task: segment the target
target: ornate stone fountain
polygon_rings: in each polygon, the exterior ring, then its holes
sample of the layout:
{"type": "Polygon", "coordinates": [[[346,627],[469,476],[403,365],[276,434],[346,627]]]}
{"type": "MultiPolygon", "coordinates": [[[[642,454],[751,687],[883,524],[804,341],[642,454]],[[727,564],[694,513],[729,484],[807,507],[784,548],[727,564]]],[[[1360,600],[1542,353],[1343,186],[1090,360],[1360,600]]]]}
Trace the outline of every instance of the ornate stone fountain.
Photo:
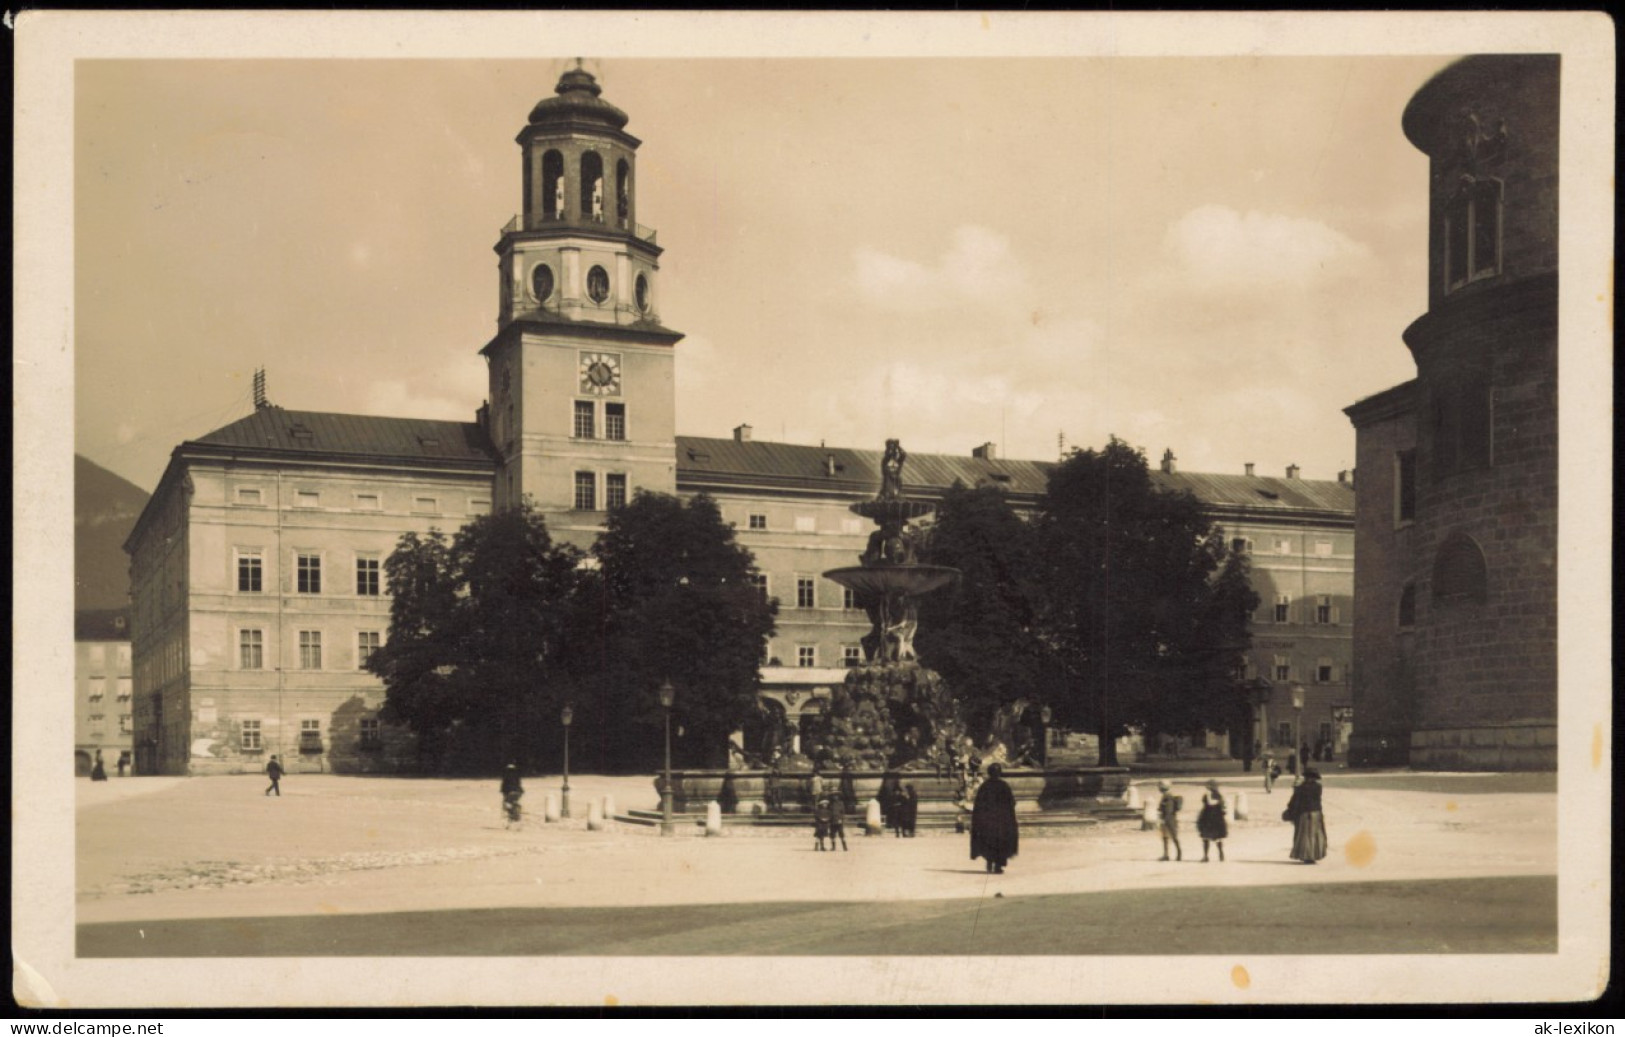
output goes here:
{"type": "MultiPolygon", "coordinates": [[[[839,774],[847,777],[859,803],[878,796],[884,802],[893,782],[914,785],[921,816],[957,814],[964,810],[978,780],[969,763],[978,753],[985,762],[1005,761],[1015,720],[1028,705],[1024,699],[1001,711],[987,742],[978,750],[968,737],[959,705],[940,675],[920,665],[913,644],[918,625],[918,599],[958,581],[958,569],[918,561],[920,534],[915,522],[934,511],[934,504],[904,495],[902,473],[907,454],[896,439],[888,440],[881,464],[882,482],[878,496],[850,507],[876,524],[857,565],[826,571],[823,576],[853,591],[868,615],[872,630],[861,640],[866,662],[849,670],[843,685],[835,690],[812,756],[822,769],[826,790],[835,793],[839,774]]],[[[773,770],[686,773],[676,785],[680,811],[718,799],[727,811],[769,815],[810,811],[810,775],[773,770]]],[[[1016,794],[1018,809],[1094,813],[1120,807],[1127,782],[1126,768],[1072,768],[1050,771],[1006,765],[1004,776],[1016,794]]]]}

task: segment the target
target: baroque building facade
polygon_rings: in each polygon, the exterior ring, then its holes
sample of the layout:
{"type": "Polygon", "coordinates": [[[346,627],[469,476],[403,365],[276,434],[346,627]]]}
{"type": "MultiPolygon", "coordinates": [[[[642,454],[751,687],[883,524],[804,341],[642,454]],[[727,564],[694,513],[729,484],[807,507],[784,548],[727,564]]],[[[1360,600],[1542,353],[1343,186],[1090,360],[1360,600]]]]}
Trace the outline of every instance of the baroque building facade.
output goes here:
{"type": "MultiPolygon", "coordinates": [[[[872,528],[847,510],[878,487],[880,451],[760,442],[742,425],[730,440],[676,434],[674,348],[683,336],[660,323],[658,235],[636,221],[637,139],[626,132],[627,115],[604,100],[593,76],[576,68],[533,111],[517,138],[522,158],[522,209],[500,234],[497,332],[480,352],[488,364],[489,398],[471,423],[289,411],[260,401],[253,414],[176,448],[163,478],[125,545],[132,559],[135,754],[141,773],[229,773],[260,769],[274,753],[290,771],[364,772],[409,767],[411,743],[379,720],[384,688],[361,665],[387,635],[390,607],[381,564],[404,532],[453,531],[478,513],[531,499],[557,539],[590,547],[607,513],[639,490],[712,496],[758,562],[763,592],[780,600],[779,627],[763,659],[763,696],[793,719],[814,715],[858,658],[868,620],[824,570],[855,563],[872,528]]],[[[1162,486],[1195,492],[1239,548],[1252,551],[1255,586],[1263,599],[1248,673],[1257,695],[1237,734],[1242,743],[1284,746],[1346,739],[1353,574],[1353,482],[1279,478],[1181,473],[1169,453],[1154,476],[1162,486]],[[1288,705],[1293,684],[1307,690],[1301,711],[1288,705]]],[[[909,492],[931,500],[956,483],[999,486],[1018,511],[1032,511],[1044,490],[1048,464],[1000,459],[990,443],[963,457],[915,454],[908,461],[909,492]]]]}
{"type": "Polygon", "coordinates": [[[128,759],[134,741],[132,651],[129,626],[130,610],[126,609],[81,609],[75,611],[75,772],[82,777],[91,773],[96,755],[101,752],[107,772],[116,773],[119,759],[128,759]]]}
{"type": "Polygon", "coordinates": [[[1416,378],[1349,406],[1363,481],[1356,522],[1360,566],[1355,598],[1355,761],[1443,769],[1553,769],[1556,763],[1557,263],[1559,58],[1553,54],[1469,57],[1446,68],[1418,91],[1403,113],[1403,132],[1430,159],[1428,309],[1403,334],[1416,366],[1416,378]]]}

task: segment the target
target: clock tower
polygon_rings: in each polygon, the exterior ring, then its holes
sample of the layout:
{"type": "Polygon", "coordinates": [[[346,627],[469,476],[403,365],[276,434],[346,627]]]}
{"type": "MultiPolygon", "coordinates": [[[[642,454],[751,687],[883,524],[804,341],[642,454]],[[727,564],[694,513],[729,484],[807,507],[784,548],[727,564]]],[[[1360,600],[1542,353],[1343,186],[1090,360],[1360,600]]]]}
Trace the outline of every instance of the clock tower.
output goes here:
{"type": "Polygon", "coordinates": [[[563,73],[553,96],[537,103],[517,138],[522,152],[522,211],[507,224],[495,249],[499,257],[500,297],[497,335],[481,350],[489,364],[489,433],[501,459],[494,495],[499,508],[529,497],[544,514],[554,536],[586,546],[596,534],[608,508],[628,500],[636,489],[675,493],[675,416],[674,347],[683,335],[660,324],[656,233],[636,222],[636,151],[641,141],[624,131],[628,115],[604,100],[594,76],[579,67],[563,73]]]}

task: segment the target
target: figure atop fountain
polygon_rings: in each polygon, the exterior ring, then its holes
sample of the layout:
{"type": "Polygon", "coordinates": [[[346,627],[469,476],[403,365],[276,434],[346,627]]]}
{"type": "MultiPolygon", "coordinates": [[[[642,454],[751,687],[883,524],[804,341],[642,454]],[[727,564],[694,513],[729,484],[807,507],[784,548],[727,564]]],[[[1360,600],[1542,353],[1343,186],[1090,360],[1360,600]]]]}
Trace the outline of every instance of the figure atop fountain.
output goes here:
{"type": "Polygon", "coordinates": [[[908,457],[897,439],[887,439],[881,463],[882,477],[881,489],[877,499],[884,501],[903,500],[902,468],[908,457]]]}

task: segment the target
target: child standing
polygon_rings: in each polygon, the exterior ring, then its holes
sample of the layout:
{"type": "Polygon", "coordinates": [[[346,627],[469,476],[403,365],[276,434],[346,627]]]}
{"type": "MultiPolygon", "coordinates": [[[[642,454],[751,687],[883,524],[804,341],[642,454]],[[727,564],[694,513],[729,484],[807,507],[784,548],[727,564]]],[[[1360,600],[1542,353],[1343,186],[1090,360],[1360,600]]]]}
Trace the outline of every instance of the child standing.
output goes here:
{"type": "Polygon", "coordinates": [[[816,802],[813,816],[815,831],[815,850],[821,853],[824,849],[824,842],[827,837],[831,840],[830,848],[833,852],[834,844],[831,825],[834,814],[828,799],[821,799],[816,802]]]}
{"type": "Polygon", "coordinates": [[[1177,823],[1177,815],[1182,806],[1182,797],[1170,793],[1170,783],[1163,779],[1158,786],[1161,794],[1158,809],[1160,821],[1159,828],[1163,846],[1163,855],[1160,860],[1169,861],[1168,851],[1170,840],[1176,853],[1175,860],[1182,860],[1182,849],[1179,842],[1177,823]]]}
{"type": "Polygon", "coordinates": [[[1197,821],[1198,831],[1203,843],[1203,862],[1209,862],[1209,842],[1216,843],[1219,861],[1224,862],[1223,840],[1227,837],[1226,804],[1216,780],[1210,780],[1202,796],[1201,807],[1197,821]]]}
{"type": "Polygon", "coordinates": [[[828,835],[830,844],[829,848],[833,853],[837,839],[840,841],[842,852],[848,851],[844,835],[844,820],[839,804],[827,798],[824,802],[828,812],[828,835]]]}

